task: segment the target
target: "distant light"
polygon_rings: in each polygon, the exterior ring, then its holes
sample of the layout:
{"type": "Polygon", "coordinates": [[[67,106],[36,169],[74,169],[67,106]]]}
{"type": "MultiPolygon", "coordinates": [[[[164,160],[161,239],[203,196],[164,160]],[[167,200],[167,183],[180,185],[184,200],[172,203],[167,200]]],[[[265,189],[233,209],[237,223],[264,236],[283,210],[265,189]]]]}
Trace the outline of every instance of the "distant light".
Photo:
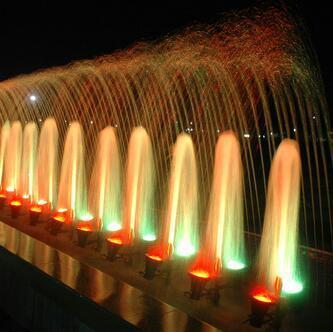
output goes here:
{"type": "Polygon", "coordinates": [[[36,95],[30,95],[29,99],[33,102],[35,102],[37,99],[36,95]]]}
{"type": "Polygon", "coordinates": [[[261,138],[261,135],[259,133],[258,137],[261,138]]]}
{"type": "Polygon", "coordinates": [[[296,128],[293,128],[293,131],[296,132],[296,128]]]}
{"type": "Polygon", "coordinates": [[[143,235],[143,240],[146,241],[154,241],[156,240],[156,236],[153,234],[147,234],[143,235]]]}
{"type": "Polygon", "coordinates": [[[115,222],[111,222],[111,223],[107,225],[107,230],[110,231],[117,231],[121,229],[121,225],[119,223],[115,222]]]}
{"type": "Polygon", "coordinates": [[[242,136],[244,136],[244,138],[250,138],[250,134],[246,133],[242,136]]]}
{"type": "Polygon", "coordinates": [[[40,117],[39,122],[42,122],[42,119],[40,117]]]}
{"type": "Polygon", "coordinates": [[[273,134],[273,132],[270,132],[271,137],[273,134]]]}
{"type": "Polygon", "coordinates": [[[220,129],[217,129],[217,133],[220,133],[220,129]]]}
{"type": "Polygon", "coordinates": [[[237,261],[230,260],[227,264],[227,269],[236,270],[240,270],[244,268],[245,268],[245,264],[241,262],[237,261]]]}
{"type": "Polygon", "coordinates": [[[91,119],[90,124],[93,124],[93,121],[91,119]]]}
{"type": "Polygon", "coordinates": [[[313,119],[316,119],[316,116],[313,116],[313,119]]]}
{"type": "Polygon", "coordinates": [[[265,138],[265,135],[261,136],[264,138],[265,138]]]}
{"type": "Polygon", "coordinates": [[[23,194],[22,197],[24,199],[29,199],[29,194],[23,194]]]}

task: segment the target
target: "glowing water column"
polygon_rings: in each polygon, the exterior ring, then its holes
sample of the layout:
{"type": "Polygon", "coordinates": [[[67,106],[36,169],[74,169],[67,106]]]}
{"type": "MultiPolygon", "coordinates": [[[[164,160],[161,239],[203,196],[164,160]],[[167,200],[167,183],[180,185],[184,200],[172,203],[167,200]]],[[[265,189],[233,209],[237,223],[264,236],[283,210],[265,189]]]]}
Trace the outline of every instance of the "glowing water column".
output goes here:
{"type": "Polygon", "coordinates": [[[12,125],[10,131],[8,139],[8,144],[10,144],[10,149],[8,145],[7,147],[5,155],[5,177],[4,181],[5,183],[5,187],[8,192],[15,192],[18,190],[20,181],[20,176],[22,153],[22,127],[20,121],[15,121],[12,125]]]}
{"type": "Polygon", "coordinates": [[[42,203],[48,203],[51,208],[55,207],[57,198],[58,152],[58,131],[56,123],[53,118],[47,118],[42,127],[39,139],[36,166],[36,177],[34,189],[34,201],[42,203]]]}
{"type": "Polygon", "coordinates": [[[72,218],[76,218],[80,219],[82,216],[87,214],[86,180],[85,167],[85,158],[83,133],[81,125],[77,122],[73,122],[68,130],[66,137],[64,150],[62,160],[61,172],[57,205],[57,209],[62,211],[67,210],[72,218]]]}
{"type": "Polygon", "coordinates": [[[296,293],[301,291],[303,287],[299,279],[299,272],[297,262],[299,214],[300,193],[301,162],[298,143],[294,140],[286,139],[281,142],[274,157],[271,167],[268,186],[264,225],[259,254],[259,284],[264,287],[269,292],[274,293],[276,286],[276,280],[282,280],[282,293],[296,293]]]}
{"type": "Polygon", "coordinates": [[[118,143],[114,127],[109,126],[102,130],[99,135],[97,148],[94,166],[92,172],[89,189],[88,208],[89,212],[99,219],[99,229],[107,231],[118,231],[121,227],[120,217],[121,218],[120,204],[121,185],[120,162],[118,143]]]}
{"type": "Polygon", "coordinates": [[[155,171],[152,147],[149,135],[143,127],[137,127],[132,132],[129,143],[126,168],[125,183],[123,220],[123,229],[131,238],[138,237],[146,241],[152,241],[156,239],[156,232],[153,212],[153,195],[155,176],[155,171]]]}
{"type": "Polygon", "coordinates": [[[174,253],[179,256],[190,256],[194,254],[198,247],[198,194],[197,169],[194,146],[190,135],[186,134],[180,134],[174,146],[169,185],[168,197],[166,213],[162,235],[164,243],[171,247],[174,253]]]}
{"type": "Polygon", "coordinates": [[[206,232],[206,237],[197,259],[190,273],[202,277],[206,276],[207,278],[216,276],[222,267],[235,270],[239,270],[245,267],[244,239],[243,193],[243,170],[241,158],[240,146],[236,136],[231,130],[220,134],[215,150],[215,158],[213,179],[206,232]]]}
{"type": "Polygon", "coordinates": [[[21,172],[20,195],[25,199],[32,199],[33,195],[35,176],[36,155],[37,151],[38,133],[37,127],[34,122],[30,122],[25,126],[23,134],[23,148],[22,161],[21,172]]]}
{"type": "Polygon", "coordinates": [[[9,136],[10,130],[10,125],[9,121],[6,121],[3,125],[1,129],[1,133],[0,152],[0,179],[1,189],[6,189],[2,186],[4,174],[4,163],[6,152],[7,144],[9,136]]]}

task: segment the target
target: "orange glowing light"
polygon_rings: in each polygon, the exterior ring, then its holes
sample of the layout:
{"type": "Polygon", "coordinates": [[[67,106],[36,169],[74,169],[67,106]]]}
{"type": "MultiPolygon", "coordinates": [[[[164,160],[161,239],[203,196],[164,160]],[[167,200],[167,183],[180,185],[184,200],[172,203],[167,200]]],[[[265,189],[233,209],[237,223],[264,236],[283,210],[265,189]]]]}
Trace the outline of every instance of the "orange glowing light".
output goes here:
{"type": "Polygon", "coordinates": [[[66,208],[59,208],[57,211],[60,213],[64,213],[68,211],[68,209],[66,208]]]}
{"type": "Polygon", "coordinates": [[[21,197],[24,199],[29,199],[30,195],[29,197],[29,194],[25,194],[21,197]]]}
{"type": "Polygon", "coordinates": [[[42,199],[38,200],[37,204],[39,205],[43,205],[47,204],[47,201],[42,199]]]}
{"type": "Polygon", "coordinates": [[[260,302],[267,303],[272,303],[274,302],[272,296],[266,293],[258,293],[260,294],[253,295],[253,298],[258,301],[260,302]]]}
{"type": "Polygon", "coordinates": [[[30,210],[30,211],[35,212],[41,213],[42,211],[41,207],[35,205],[31,207],[30,210]]]}
{"type": "Polygon", "coordinates": [[[11,201],[10,205],[13,206],[21,206],[22,204],[20,201],[16,200],[12,201],[11,201]]]}
{"type": "Polygon", "coordinates": [[[62,215],[56,215],[52,218],[56,221],[61,222],[65,222],[65,217],[62,215]]]}
{"type": "Polygon", "coordinates": [[[162,261],[162,258],[161,257],[156,255],[152,255],[146,254],[147,257],[153,260],[161,262],[159,261],[162,261]]]}
{"type": "Polygon", "coordinates": [[[12,186],[8,186],[6,189],[6,191],[11,193],[15,191],[14,187],[12,186]]]}
{"type": "Polygon", "coordinates": [[[1,193],[0,196],[0,198],[6,198],[7,197],[6,194],[1,193]]]}
{"type": "Polygon", "coordinates": [[[188,272],[192,275],[202,279],[209,279],[210,277],[210,273],[209,275],[208,271],[201,269],[198,269],[188,272]]]}
{"type": "Polygon", "coordinates": [[[77,229],[83,231],[90,232],[92,231],[92,227],[89,225],[86,225],[82,226],[78,226],[77,229]]]}
{"type": "Polygon", "coordinates": [[[266,303],[274,303],[276,302],[276,298],[273,293],[272,293],[268,291],[263,287],[257,287],[252,293],[252,298],[257,301],[259,302],[266,303]]]}
{"type": "Polygon", "coordinates": [[[221,267],[220,261],[218,258],[214,258],[210,256],[206,253],[202,251],[200,251],[194,263],[190,268],[189,270],[189,274],[198,278],[205,279],[212,279],[217,278],[220,272],[220,265],[221,267]]]}
{"type": "Polygon", "coordinates": [[[113,238],[108,238],[107,241],[114,244],[121,245],[123,244],[123,242],[121,238],[115,237],[113,238]]]}

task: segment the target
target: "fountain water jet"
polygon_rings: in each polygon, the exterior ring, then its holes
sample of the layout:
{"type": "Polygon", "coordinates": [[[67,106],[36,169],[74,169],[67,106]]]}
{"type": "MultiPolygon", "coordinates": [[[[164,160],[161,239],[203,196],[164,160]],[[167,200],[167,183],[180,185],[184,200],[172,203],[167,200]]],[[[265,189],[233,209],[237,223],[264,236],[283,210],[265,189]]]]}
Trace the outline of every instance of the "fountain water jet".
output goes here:
{"type": "Polygon", "coordinates": [[[19,193],[22,197],[31,199],[33,197],[33,193],[35,180],[35,175],[36,159],[38,136],[38,130],[36,124],[33,122],[29,122],[25,127],[23,133],[23,148],[22,157],[21,176],[21,180],[19,193]]]}
{"type": "Polygon", "coordinates": [[[147,254],[151,257],[159,257],[163,259],[168,257],[173,253],[179,256],[191,256],[196,252],[198,245],[198,194],[197,169],[194,146],[190,135],[186,134],[180,134],[177,138],[176,142],[173,148],[173,155],[169,183],[166,212],[163,220],[161,245],[158,245],[149,249],[147,254]]]}
{"type": "Polygon", "coordinates": [[[56,123],[53,118],[47,118],[42,127],[39,139],[36,166],[36,179],[34,189],[34,200],[37,202],[45,202],[50,205],[50,209],[56,206],[57,195],[58,177],[58,131],[56,123]]]}
{"type": "Polygon", "coordinates": [[[7,146],[10,130],[10,125],[9,121],[6,121],[3,125],[1,130],[0,155],[0,179],[1,189],[4,189],[2,185],[4,174],[4,164],[7,146]]]}
{"type": "Polygon", "coordinates": [[[301,162],[299,148],[297,141],[289,139],[284,139],[280,144],[275,154],[271,167],[268,185],[264,225],[260,246],[258,261],[259,279],[259,284],[263,286],[270,292],[275,292],[277,278],[281,278],[283,293],[296,293],[302,291],[302,285],[299,280],[297,259],[298,243],[298,229],[300,197],[301,162]]]}
{"type": "Polygon", "coordinates": [[[215,149],[215,159],[213,181],[211,192],[205,241],[197,259],[190,271],[192,274],[198,271],[205,272],[211,277],[216,276],[222,266],[228,269],[238,270],[244,268],[245,264],[243,218],[243,170],[241,156],[240,146],[235,133],[231,131],[227,131],[220,135],[215,149]]]}
{"type": "Polygon", "coordinates": [[[70,217],[65,220],[68,222],[87,214],[86,178],[85,165],[84,139],[81,125],[77,122],[73,122],[68,130],[66,137],[62,161],[57,206],[57,210],[66,209],[70,216],[70,217]]]}
{"type": "Polygon", "coordinates": [[[154,161],[153,156],[152,147],[149,135],[143,127],[137,127],[133,129],[129,142],[126,167],[126,173],[124,197],[123,226],[123,230],[131,239],[138,238],[148,241],[156,240],[156,231],[153,210],[153,198],[155,175],[154,161]]]}
{"type": "Polygon", "coordinates": [[[22,127],[20,121],[15,121],[12,125],[10,131],[8,139],[8,143],[10,143],[10,149],[7,145],[5,163],[5,177],[4,181],[6,190],[9,192],[15,192],[16,194],[19,189],[20,183],[21,157],[22,159],[22,127]]]}
{"type": "Polygon", "coordinates": [[[115,129],[109,126],[102,130],[99,135],[95,161],[90,180],[88,203],[88,209],[99,221],[98,229],[105,231],[118,231],[121,227],[120,217],[121,219],[120,205],[121,183],[120,158],[118,144],[115,129]]]}

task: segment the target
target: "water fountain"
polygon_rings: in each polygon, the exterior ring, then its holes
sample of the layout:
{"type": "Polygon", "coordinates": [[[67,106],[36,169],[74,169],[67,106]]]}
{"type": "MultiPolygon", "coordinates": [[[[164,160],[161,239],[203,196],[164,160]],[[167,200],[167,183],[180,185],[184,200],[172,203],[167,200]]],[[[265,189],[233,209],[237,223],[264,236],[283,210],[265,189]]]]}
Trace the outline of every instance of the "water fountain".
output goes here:
{"type": "Polygon", "coordinates": [[[246,319],[239,314],[248,308],[241,295],[227,297],[229,291],[245,291],[255,270],[256,287],[251,293],[251,303],[254,315],[249,321],[260,326],[267,312],[289,294],[301,292],[304,280],[300,278],[297,257],[300,242],[304,251],[313,255],[333,253],[331,156],[332,148],[329,139],[329,116],[321,83],[311,55],[302,41],[297,25],[286,13],[272,8],[264,12],[246,13],[224,23],[206,27],[194,27],[158,43],[144,43],[111,55],[18,77],[0,84],[0,106],[2,123],[0,149],[1,217],[16,227],[25,227],[26,196],[29,202],[30,223],[34,225],[32,232],[43,234],[45,221],[50,219],[51,232],[59,236],[50,240],[71,246],[75,229],[80,248],[71,249],[90,264],[104,268],[121,280],[129,280],[154,296],[176,306],[181,303],[186,310],[223,328],[225,316],[216,323],[216,311],[223,299],[232,323],[246,319]],[[206,288],[207,300],[198,308],[186,299],[182,300],[184,291],[189,288],[188,273],[192,282],[191,299],[199,299],[208,281],[228,283],[223,290],[217,287],[214,306],[210,304],[211,289],[206,288]],[[231,284],[225,276],[244,272],[248,278],[231,284]],[[261,240],[257,267],[254,261],[260,236],[261,240]],[[102,246],[95,246],[95,238],[90,234],[95,234],[102,246]],[[28,97],[34,91],[33,108],[28,97]],[[9,208],[15,220],[9,219],[9,208]],[[26,123],[22,139],[22,123],[26,123]]]}
{"type": "Polygon", "coordinates": [[[9,121],[6,121],[3,125],[1,129],[1,137],[0,156],[0,175],[1,185],[2,183],[2,182],[4,174],[4,163],[6,152],[7,145],[10,129],[10,125],[9,121]]]}
{"type": "Polygon", "coordinates": [[[126,169],[124,195],[123,229],[128,235],[130,239],[139,238],[148,241],[155,240],[156,236],[155,221],[154,222],[153,207],[154,179],[155,175],[154,162],[152,148],[150,139],[145,129],[141,127],[133,129],[129,143],[128,148],[126,169]]]}
{"type": "Polygon", "coordinates": [[[165,213],[162,226],[161,238],[158,244],[149,248],[146,257],[146,266],[145,277],[150,279],[154,276],[154,272],[162,261],[168,259],[173,255],[185,257],[194,255],[198,247],[198,211],[197,213],[198,199],[197,170],[196,160],[193,142],[190,136],[186,134],[179,134],[173,149],[171,172],[168,187],[168,192],[165,213]]]}
{"type": "Polygon", "coordinates": [[[282,278],[282,293],[293,293],[302,291],[302,283],[300,282],[299,269],[297,262],[300,194],[301,174],[301,162],[298,143],[296,141],[285,139],[280,144],[272,162],[268,184],[264,226],[261,241],[258,260],[259,284],[268,291],[274,294],[276,285],[276,278],[282,278]]]}
{"type": "Polygon", "coordinates": [[[12,125],[9,133],[5,157],[4,170],[4,180],[3,182],[7,192],[16,194],[19,188],[20,182],[21,159],[22,151],[22,127],[20,122],[16,121],[12,125]]]}
{"type": "Polygon", "coordinates": [[[121,211],[120,207],[121,203],[121,177],[120,158],[118,145],[115,128],[107,127],[101,131],[98,138],[97,148],[94,165],[91,175],[89,190],[88,207],[89,212],[98,219],[98,223],[97,228],[104,231],[116,231],[121,229],[121,211]]]}
{"type": "Polygon", "coordinates": [[[38,134],[37,127],[34,122],[30,122],[24,127],[23,136],[22,164],[20,173],[21,179],[19,191],[19,195],[26,199],[30,200],[33,198],[35,179],[35,167],[37,150],[38,134]]]}
{"type": "MultiPolygon", "coordinates": [[[[235,134],[231,130],[220,134],[215,150],[215,157],[213,181],[209,206],[205,240],[200,251],[200,254],[189,272],[192,279],[200,279],[207,280],[217,277],[222,267],[226,269],[239,270],[245,267],[244,247],[243,214],[243,172],[240,146],[235,134]]],[[[201,290],[198,290],[198,294],[195,298],[199,298],[201,290]]]]}
{"type": "Polygon", "coordinates": [[[39,139],[36,164],[36,180],[34,186],[34,201],[40,204],[47,203],[51,209],[56,206],[58,187],[58,131],[56,121],[52,118],[47,118],[42,127],[39,139]]]}
{"type": "Polygon", "coordinates": [[[65,212],[66,214],[66,223],[72,223],[77,217],[78,219],[87,214],[87,195],[85,165],[85,152],[83,134],[81,125],[77,122],[73,122],[67,132],[62,160],[57,205],[57,212],[61,214],[65,212]]]}

